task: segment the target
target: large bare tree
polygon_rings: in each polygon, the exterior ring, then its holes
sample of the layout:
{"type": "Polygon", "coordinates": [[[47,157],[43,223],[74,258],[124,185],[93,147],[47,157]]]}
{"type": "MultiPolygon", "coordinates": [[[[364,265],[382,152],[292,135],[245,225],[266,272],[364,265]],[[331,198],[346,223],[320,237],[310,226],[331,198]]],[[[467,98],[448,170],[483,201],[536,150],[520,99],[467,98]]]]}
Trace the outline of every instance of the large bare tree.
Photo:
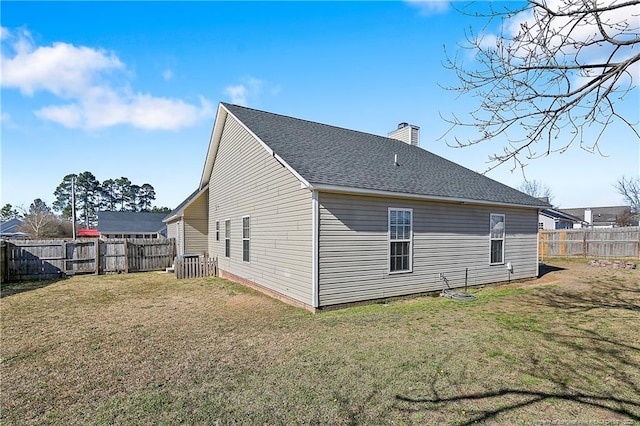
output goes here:
{"type": "Polygon", "coordinates": [[[625,200],[628,204],[632,213],[636,215],[640,215],[640,177],[630,177],[622,176],[614,185],[619,194],[623,196],[625,200]]]}
{"type": "Polygon", "coordinates": [[[521,183],[518,187],[519,190],[533,197],[540,198],[546,198],[548,203],[552,203],[554,196],[551,188],[542,182],[534,179],[535,180],[526,180],[521,183]]]}
{"type": "Polygon", "coordinates": [[[504,143],[503,149],[490,157],[490,170],[506,162],[512,163],[514,168],[526,165],[527,160],[565,151],[576,141],[586,151],[600,152],[599,145],[607,128],[617,121],[627,124],[631,138],[640,139],[637,127],[637,97],[628,95],[636,88],[640,58],[640,0],[529,0],[518,9],[509,2],[498,3],[506,9],[496,9],[493,3],[481,3],[475,6],[485,8],[484,12],[473,11],[466,6],[458,8],[461,12],[485,17],[487,24],[482,31],[468,32],[466,48],[471,49],[474,58],[462,53],[447,57],[446,66],[456,72],[460,84],[447,88],[459,92],[462,98],[472,97],[469,116],[451,115],[442,117],[453,126],[443,137],[450,145],[464,147],[492,140],[504,143]],[[477,136],[467,139],[454,135],[460,127],[471,127],[477,131],[477,136]],[[618,107],[627,100],[632,103],[632,114],[627,118],[618,107]],[[497,19],[500,31],[490,33],[497,19]]]}

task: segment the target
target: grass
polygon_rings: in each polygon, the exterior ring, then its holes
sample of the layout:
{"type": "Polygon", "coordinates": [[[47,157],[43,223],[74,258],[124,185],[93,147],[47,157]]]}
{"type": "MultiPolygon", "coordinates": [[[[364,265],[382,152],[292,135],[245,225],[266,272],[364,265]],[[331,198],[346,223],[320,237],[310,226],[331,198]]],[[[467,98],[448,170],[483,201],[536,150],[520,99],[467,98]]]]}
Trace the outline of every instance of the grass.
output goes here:
{"type": "Polygon", "coordinates": [[[501,424],[529,424],[533,422],[640,423],[640,295],[639,272],[588,267],[572,261],[550,275],[553,280],[479,289],[477,302],[463,303],[442,298],[424,297],[313,314],[287,305],[240,286],[218,279],[175,280],[172,276],[153,273],[106,276],[79,276],[71,279],[7,290],[3,286],[0,360],[2,424],[401,424],[471,424],[479,421],[501,424]]]}

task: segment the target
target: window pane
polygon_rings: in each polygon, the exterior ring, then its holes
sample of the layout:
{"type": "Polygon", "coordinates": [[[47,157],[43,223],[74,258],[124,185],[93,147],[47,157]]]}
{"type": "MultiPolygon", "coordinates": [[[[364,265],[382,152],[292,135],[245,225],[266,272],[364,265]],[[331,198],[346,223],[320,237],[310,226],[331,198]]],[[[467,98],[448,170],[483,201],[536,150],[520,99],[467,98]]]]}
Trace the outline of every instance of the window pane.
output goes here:
{"type": "Polygon", "coordinates": [[[404,214],[404,222],[402,222],[406,225],[410,225],[411,221],[411,212],[409,211],[405,211],[404,214]]]}
{"type": "Polygon", "coordinates": [[[410,269],[409,263],[410,257],[409,248],[410,250],[410,242],[391,242],[390,245],[390,271],[406,271],[410,269]]]}
{"type": "Polygon", "coordinates": [[[225,220],[225,238],[230,238],[230,220],[225,220]]]}
{"type": "Polygon", "coordinates": [[[227,239],[225,241],[225,257],[230,257],[230,241],[231,240],[227,239]]]}
{"type": "Polygon", "coordinates": [[[503,263],[502,254],[503,241],[501,240],[494,240],[492,241],[491,242],[491,263],[503,263]]]}
{"type": "Polygon", "coordinates": [[[404,225],[402,228],[403,232],[402,233],[402,239],[410,239],[410,225],[404,225]]]}
{"type": "Polygon", "coordinates": [[[243,240],[243,261],[248,262],[249,262],[249,240],[243,240]]]}
{"type": "Polygon", "coordinates": [[[243,238],[249,238],[250,224],[250,218],[248,217],[244,217],[243,220],[243,238]]]}
{"type": "Polygon", "coordinates": [[[504,216],[498,215],[491,215],[490,221],[491,225],[490,234],[491,232],[491,238],[503,238],[504,234],[504,216]]]}

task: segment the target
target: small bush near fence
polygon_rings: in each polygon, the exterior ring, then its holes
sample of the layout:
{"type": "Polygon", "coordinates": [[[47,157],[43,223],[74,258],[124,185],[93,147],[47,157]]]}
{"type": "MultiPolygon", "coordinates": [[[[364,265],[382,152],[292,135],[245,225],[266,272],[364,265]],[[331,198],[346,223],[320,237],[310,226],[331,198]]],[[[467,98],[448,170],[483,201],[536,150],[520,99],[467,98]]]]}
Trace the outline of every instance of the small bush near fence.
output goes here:
{"type": "Polygon", "coordinates": [[[539,236],[539,252],[542,259],[550,257],[577,256],[599,258],[640,258],[640,227],[623,227],[619,228],[589,228],[566,230],[541,230],[539,236]]]}
{"type": "Polygon", "coordinates": [[[103,274],[123,273],[162,270],[172,265],[175,254],[175,241],[171,239],[101,239],[90,238],[71,240],[2,240],[0,247],[0,265],[2,282],[60,278],[65,276],[84,273],[103,274]]]}

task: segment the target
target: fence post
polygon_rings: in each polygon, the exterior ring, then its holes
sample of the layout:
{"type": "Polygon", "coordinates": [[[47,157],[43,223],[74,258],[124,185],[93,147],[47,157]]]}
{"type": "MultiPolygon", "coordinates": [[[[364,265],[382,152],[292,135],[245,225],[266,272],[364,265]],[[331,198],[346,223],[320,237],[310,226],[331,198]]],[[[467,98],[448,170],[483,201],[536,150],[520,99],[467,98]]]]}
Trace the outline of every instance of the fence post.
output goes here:
{"type": "Polygon", "coordinates": [[[96,239],[94,243],[95,245],[95,251],[94,249],[95,257],[95,275],[99,275],[100,263],[100,244],[99,239],[96,239]]]}
{"type": "Polygon", "coordinates": [[[125,273],[129,273],[129,257],[128,242],[126,239],[123,241],[124,261],[125,273]]]}
{"type": "Polygon", "coordinates": [[[65,241],[61,243],[63,268],[64,275],[68,275],[68,257],[67,242],[65,239],[65,241]]]}

